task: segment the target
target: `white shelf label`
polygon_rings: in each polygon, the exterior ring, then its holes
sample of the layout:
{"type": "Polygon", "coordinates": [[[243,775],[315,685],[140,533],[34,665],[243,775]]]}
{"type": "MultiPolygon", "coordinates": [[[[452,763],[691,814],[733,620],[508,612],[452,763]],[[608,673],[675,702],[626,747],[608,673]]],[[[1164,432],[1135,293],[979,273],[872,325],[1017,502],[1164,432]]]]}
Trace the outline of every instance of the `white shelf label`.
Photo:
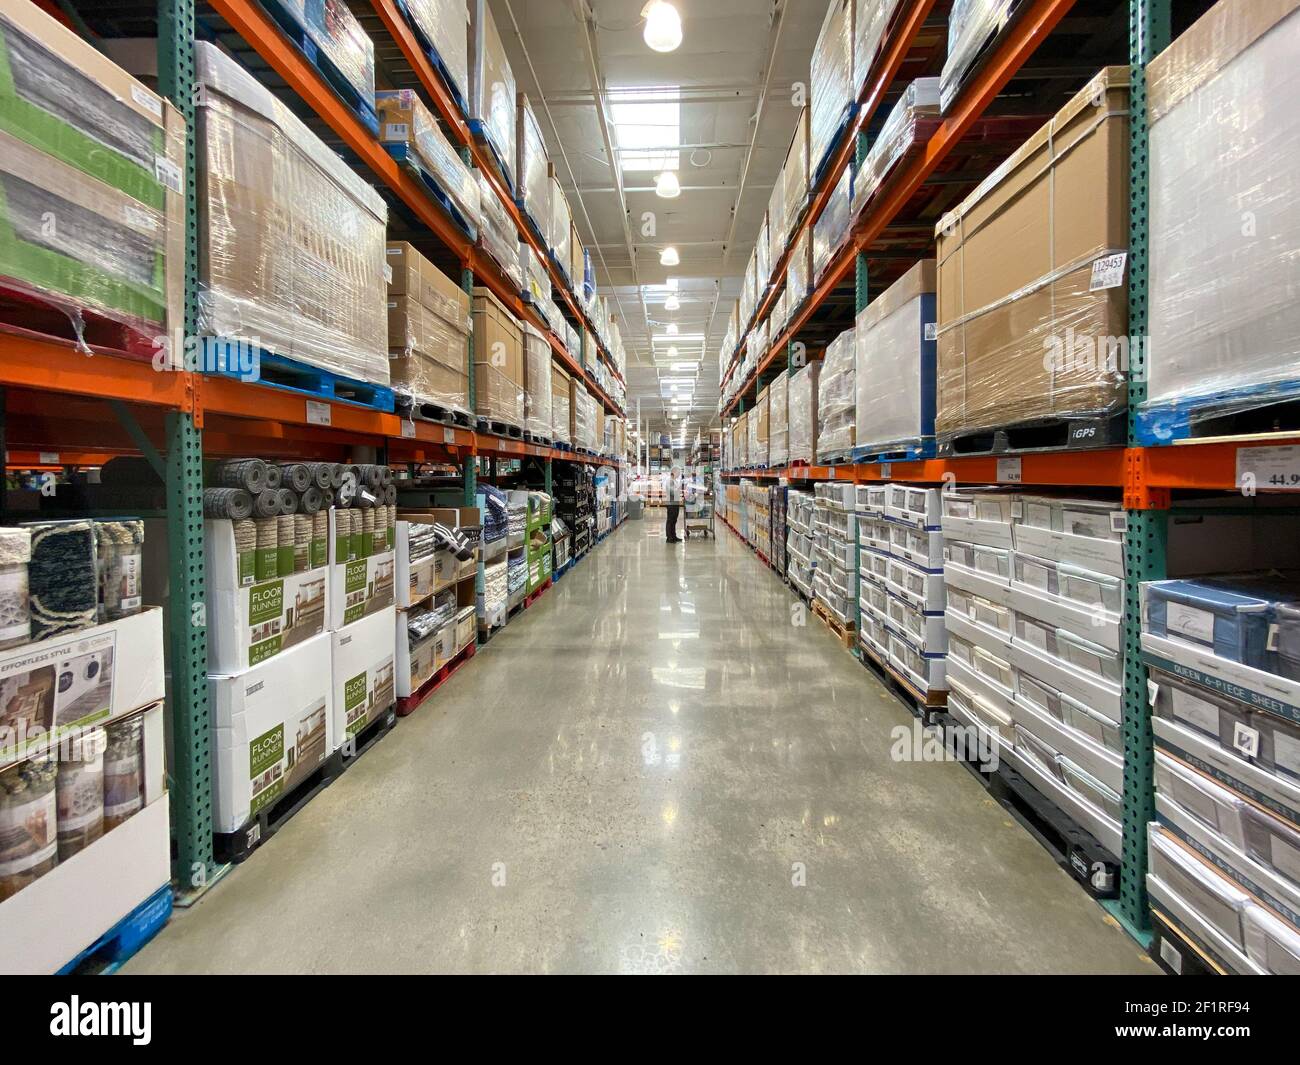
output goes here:
{"type": "Polygon", "coordinates": [[[417,435],[413,421],[403,419],[400,424],[400,432],[402,437],[407,438],[413,438],[417,435]]]}
{"type": "Polygon", "coordinates": [[[39,452],[39,463],[42,465],[56,465],[60,464],[60,454],[57,452],[39,452]]]}
{"type": "Polygon", "coordinates": [[[306,400],[306,420],[308,424],[328,426],[332,424],[331,408],[329,402],[306,400]]]}
{"type": "Polygon", "coordinates": [[[1266,447],[1242,447],[1236,451],[1236,487],[1241,488],[1300,491],[1300,445],[1266,447]]]}
{"type": "Polygon", "coordinates": [[[455,430],[449,427],[444,427],[443,432],[443,438],[444,444],[453,445],[456,443],[455,430]]]}
{"type": "Polygon", "coordinates": [[[180,168],[164,156],[155,156],[155,172],[156,180],[178,194],[183,191],[183,180],[180,168]]]}
{"type": "Polygon", "coordinates": [[[996,465],[996,474],[998,482],[1011,483],[1022,483],[1022,460],[1018,457],[1013,458],[998,458],[996,465]]]}
{"type": "Polygon", "coordinates": [[[1247,757],[1257,757],[1259,753],[1259,732],[1255,729],[1240,723],[1234,723],[1233,746],[1247,757]]]}
{"type": "Polygon", "coordinates": [[[937,340],[937,323],[933,322],[927,322],[924,328],[924,340],[928,342],[937,340]]]}
{"type": "Polygon", "coordinates": [[[882,479],[889,479],[891,476],[891,463],[880,463],[880,475],[882,479]]]}
{"type": "Polygon", "coordinates": [[[1094,261],[1091,274],[1089,290],[1091,292],[1119,287],[1124,283],[1124,275],[1127,257],[1127,252],[1122,252],[1100,258],[1094,261]]]}

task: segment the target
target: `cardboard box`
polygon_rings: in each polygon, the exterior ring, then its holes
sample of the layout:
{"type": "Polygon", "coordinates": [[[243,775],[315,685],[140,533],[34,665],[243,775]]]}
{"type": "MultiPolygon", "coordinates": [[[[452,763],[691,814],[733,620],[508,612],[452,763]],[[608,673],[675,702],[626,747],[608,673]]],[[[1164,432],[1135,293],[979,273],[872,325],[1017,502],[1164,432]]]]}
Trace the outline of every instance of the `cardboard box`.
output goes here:
{"type": "Polygon", "coordinates": [[[936,435],[998,427],[1038,418],[1085,413],[1107,414],[1122,409],[1126,401],[1124,377],[1115,360],[1120,357],[1119,339],[1127,337],[1127,294],[1123,271],[1094,280],[1094,264],[1126,250],[1129,235],[1128,67],[1104,69],[1048,123],[939,223],[937,290],[938,324],[936,435]]]}
{"type": "Polygon", "coordinates": [[[330,591],[327,568],[321,566],[260,582],[252,579],[253,563],[247,552],[242,555],[236,550],[233,522],[221,519],[205,520],[205,554],[207,573],[209,672],[222,675],[236,674],[324,632],[327,624],[330,591]]]}
{"type": "Polygon", "coordinates": [[[171,852],[164,729],[165,709],[160,701],[142,711],[144,762],[143,807],[90,845],[65,860],[0,904],[0,954],[6,974],[52,975],[68,965],[171,881],[171,852]]]}
{"type": "Polygon", "coordinates": [[[335,744],[341,745],[384,715],[392,712],[396,698],[395,655],[396,611],[391,606],[331,633],[332,675],[332,701],[335,744]]]}
{"type": "Polygon", "coordinates": [[[359,553],[354,559],[348,545],[348,538],[340,536],[336,509],[329,510],[329,628],[338,630],[363,618],[380,612],[395,604],[395,551],[390,549],[371,554],[359,553]]]}
{"type": "Polygon", "coordinates": [[[468,411],[469,334],[464,325],[468,320],[468,294],[463,294],[465,315],[460,324],[451,321],[405,294],[391,297],[388,302],[389,362],[391,384],[395,389],[409,393],[415,402],[427,402],[457,410],[468,411]]]}
{"type": "Polygon", "coordinates": [[[551,423],[553,440],[557,442],[572,443],[571,396],[572,378],[553,361],[552,366],[552,416],[551,423]]]}
{"type": "Polygon", "coordinates": [[[0,767],[45,749],[71,730],[107,723],[164,698],[163,649],[163,611],[159,608],[148,608],[136,614],[61,636],[0,651],[0,680],[7,695],[0,709],[0,767]]]}
{"type": "Polygon", "coordinates": [[[523,360],[523,333],[519,322],[490,290],[477,286],[473,293],[474,360],[476,413],[522,429],[524,420],[523,360]]]}
{"type": "Polygon", "coordinates": [[[213,728],[214,769],[213,792],[213,830],[224,833],[236,832],[262,810],[273,805],[316,771],[338,745],[331,695],[331,636],[322,634],[234,676],[215,676],[208,679],[213,728]]]}

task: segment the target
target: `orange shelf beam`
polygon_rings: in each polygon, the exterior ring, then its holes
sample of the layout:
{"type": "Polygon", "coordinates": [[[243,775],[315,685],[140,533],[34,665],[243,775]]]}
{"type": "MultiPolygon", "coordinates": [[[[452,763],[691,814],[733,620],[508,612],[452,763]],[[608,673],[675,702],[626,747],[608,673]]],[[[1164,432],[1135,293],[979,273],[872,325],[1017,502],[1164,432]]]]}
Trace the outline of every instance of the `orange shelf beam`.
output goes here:
{"type": "Polygon", "coordinates": [[[150,361],[121,357],[103,350],[88,355],[67,342],[56,339],[0,332],[0,385],[153,405],[180,410],[192,408],[192,376],[187,372],[156,371],[150,361]]]}

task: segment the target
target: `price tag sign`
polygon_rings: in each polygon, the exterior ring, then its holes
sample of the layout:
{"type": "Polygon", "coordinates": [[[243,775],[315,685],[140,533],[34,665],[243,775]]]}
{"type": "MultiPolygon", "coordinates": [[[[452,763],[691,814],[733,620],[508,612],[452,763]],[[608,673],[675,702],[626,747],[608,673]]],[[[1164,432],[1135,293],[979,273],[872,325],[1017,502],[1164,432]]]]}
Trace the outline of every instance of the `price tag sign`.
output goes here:
{"type": "Polygon", "coordinates": [[[1013,458],[997,458],[996,470],[997,480],[1004,483],[1022,483],[1022,460],[1018,457],[1013,458]]]}
{"type": "Polygon", "coordinates": [[[1240,752],[1248,757],[1257,757],[1259,752],[1259,731],[1240,723],[1234,723],[1234,729],[1233,744],[1240,752]]]}
{"type": "Polygon", "coordinates": [[[57,452],[39,452],[39,461],[41,465],[56,465],[60,464],[60,454],[57,452]]]}
{"type": "Polygon", "coordinates": [[[406,438],[413,438],[417,435],[413,421],[403,419],[400,424],[401,437],[406,438]]]}
{"type": "Polygon", "coordinates": [[[308,424],[328,426],[332,425],[331,405],[327,402],[306,400],[306,420],[308,424]]]}
{"type": "Polygon", "coordinates": [[[891,463],[880,463],[880,475],[882,479],[889,479],[891,476],[891,463]]]}
{"type": "Polygon", "coordinates": [[[455,430],[449,427],[444,427],[443,432],[443,443],[449,445],[454,445],[456,442],[455,430]]]}
{"type": "Polygon", "coordinates": [[[1121,252],[1095,260],[1092,267],[1089,290],[1090,292],[1120,287],[1123,283],[1127,256],[1127,252],[1121,252]]]}
{"type": "Polygon", "coordinates": [[[1251,488],[1257,490],[1283,490],[1300,491],[1300,445],[1267,447],[1245,447],[1237,449],[1235,482],[1238,488],[1251,488]]]}

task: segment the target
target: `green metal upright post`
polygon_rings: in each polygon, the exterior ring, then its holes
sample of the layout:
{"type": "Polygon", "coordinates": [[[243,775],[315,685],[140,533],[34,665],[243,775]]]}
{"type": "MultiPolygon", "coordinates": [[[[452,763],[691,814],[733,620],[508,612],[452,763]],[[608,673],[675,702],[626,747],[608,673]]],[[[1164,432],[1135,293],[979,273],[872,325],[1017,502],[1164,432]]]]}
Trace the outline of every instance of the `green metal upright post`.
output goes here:
{"type": "MultiPolygon", "coordinates": [[[[1130,486],[1127,500],[1125,620],[1123,853],[1121,857],[1120,894],[1116,916],[1141,940],[1147,936],[1150,922],[1145,880],[1147,865],[1147,824],[1154,818],[1153,743],[1147,687],[1147,672],[1141,661],[1141,582],[1165,577],[1169,493],[1144,491],[1140,484],[1130,486]]],[[[1148,326],[1149,206],[1149,163],[1146,88],[1146,67],[1150,60],[1168,45],[1171,35],[1170,0],[1130,0],[1130,184],[1129,301],[1130,365],[1128,392],[1130,406],[1128,440],[1135,447],[1135,411],[1147,394],[1145,357],[1148,326]]]]}
{"type": "MultiPolygon", "coordinates": [[[[202,505],[202,439],[193,414],[187,411],[167,414],[166,481],[170,603],[168,632],[173,748],[170,794],[175,853],[172,873],[182,896],[197,894],[213,879],[211,728],[207,686],[207,650],[204,533],[202,505]]],[[[194,0],[158,0],[158,65],[160,90],[184,116],[186,127],[184,274],[184,329],[186,337],[196,335],[198,325],[195,92],[194,39],[194,0]]]]}
{"type": "MultiPolygon", "coordinates": [[[[476,505],[477,487],[477,454],[466,458],[463,464],[464,496],[464,506],[471,507],[476,505]]],[[[467,383],[468,405],[472,414],[476,409],[476,398],[473,330],[468,338],[468,378],[467,383]]],[[[462,272],[462,288],[472,296],[474,284],[474,276],[471,269],[465,268],[462,272]]],[[[468,149],[462,149],[462,156],[468,156],[468,149]]]]}
{"type": "Polygon", "coordinates": [[[544,472],[544,491],[548,496],[552,494],[553,477],[552,460],[549,456],[545,461],[544,472]]]}

